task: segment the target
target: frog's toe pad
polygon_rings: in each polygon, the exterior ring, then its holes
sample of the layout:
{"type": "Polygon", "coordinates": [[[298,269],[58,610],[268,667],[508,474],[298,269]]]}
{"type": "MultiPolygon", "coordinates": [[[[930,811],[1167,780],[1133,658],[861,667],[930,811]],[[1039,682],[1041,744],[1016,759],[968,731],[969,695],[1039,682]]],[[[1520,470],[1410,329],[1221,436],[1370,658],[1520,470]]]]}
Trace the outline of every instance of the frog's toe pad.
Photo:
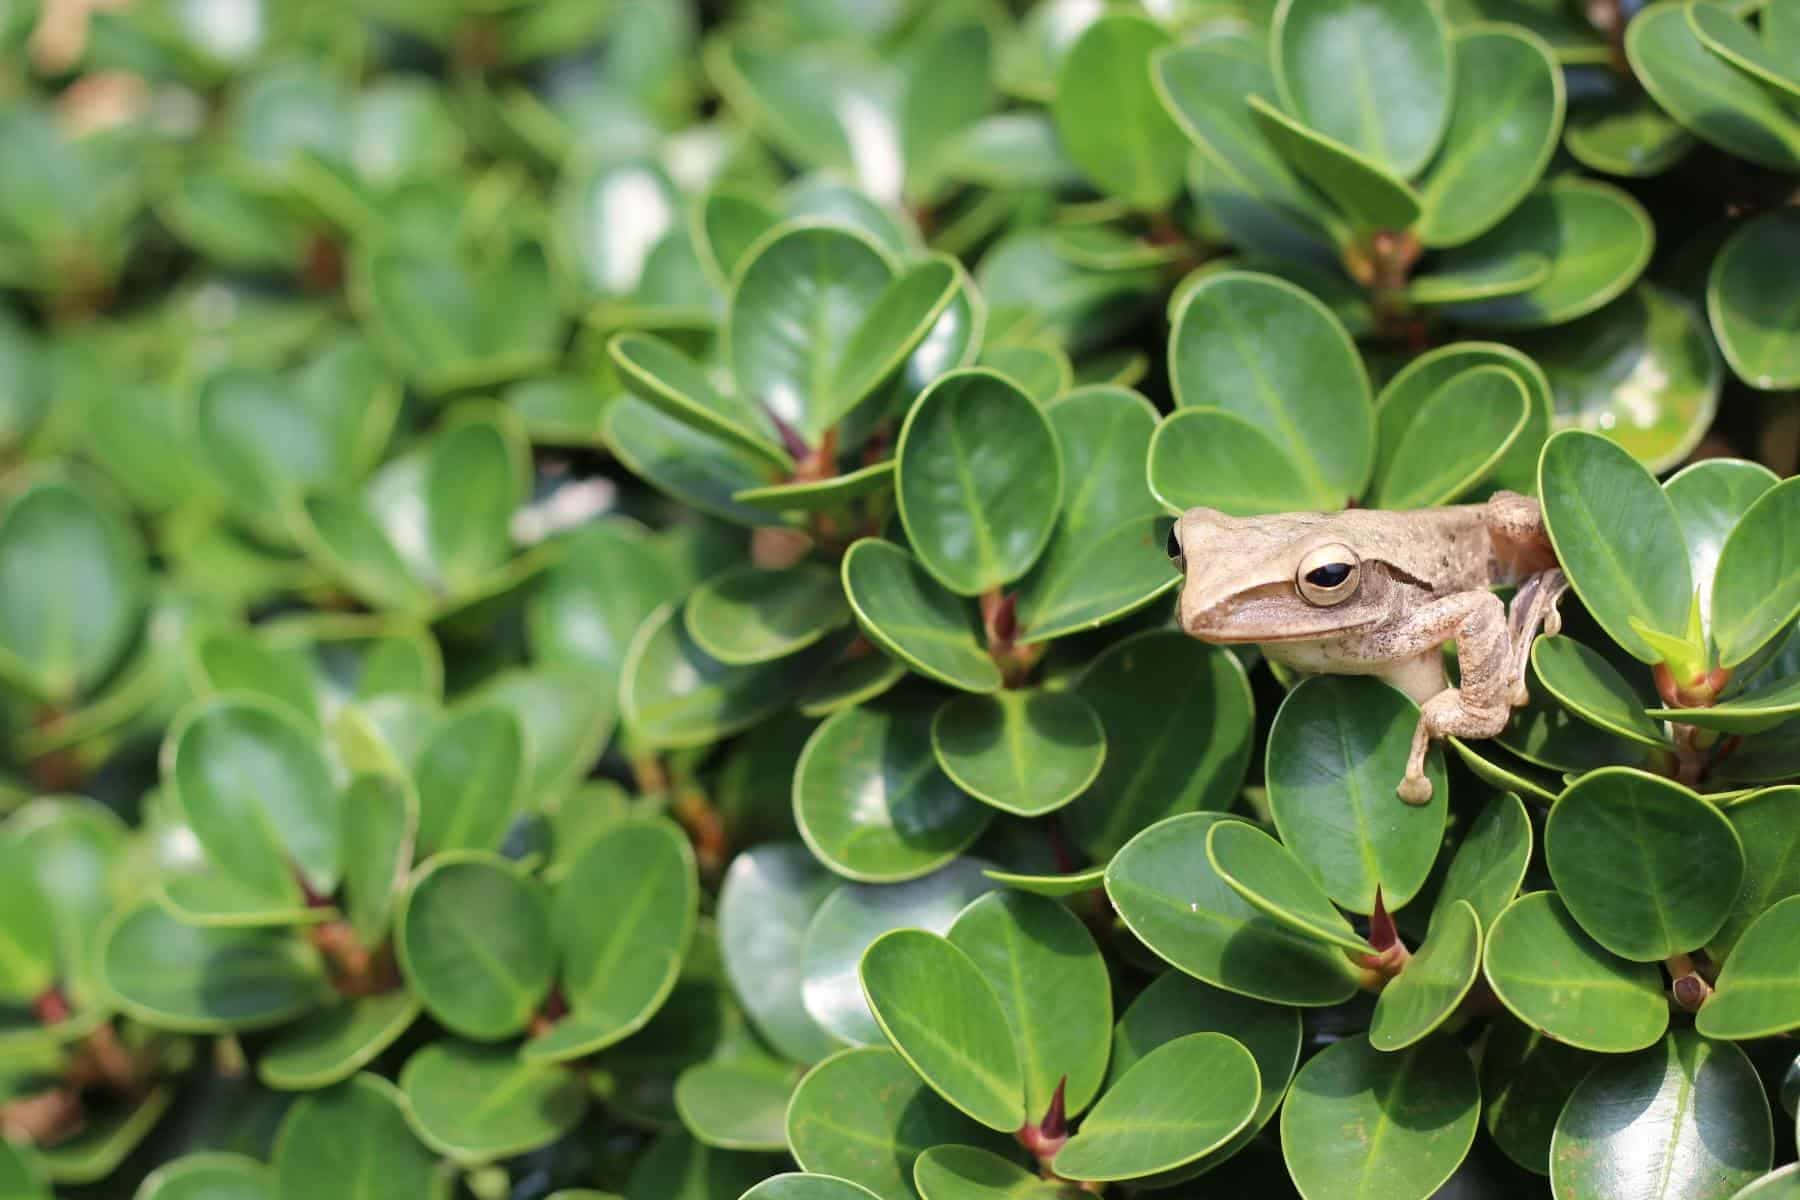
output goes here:
{"type": "Polygon", "coordinates": [[[1416,775],[1409,775],[1402,780],[1396,790],[1398,796],[1409,805],[1419,806],[1428,803],[1433,791],[1431,781],[1421,772],[1416,775]]]}

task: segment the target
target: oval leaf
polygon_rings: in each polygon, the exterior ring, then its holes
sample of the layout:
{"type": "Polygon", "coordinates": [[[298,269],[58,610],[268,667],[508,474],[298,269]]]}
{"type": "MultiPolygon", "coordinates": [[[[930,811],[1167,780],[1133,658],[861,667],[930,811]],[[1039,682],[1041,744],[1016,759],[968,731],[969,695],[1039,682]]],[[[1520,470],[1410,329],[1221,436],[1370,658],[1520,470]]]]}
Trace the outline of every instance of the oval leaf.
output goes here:
{"type": "Polygon", "coordinates": [[[958,787],[990,806],[1024,817],[1040,816],[1063,806],[1085,790],[1100,772],[1106,753],[1105,733],[1091,706],[1074,692],[1005,690],[988,696],[965,696],[948,701],[936,711],[931,728],[932,747],[940,768],[958,787]]]}

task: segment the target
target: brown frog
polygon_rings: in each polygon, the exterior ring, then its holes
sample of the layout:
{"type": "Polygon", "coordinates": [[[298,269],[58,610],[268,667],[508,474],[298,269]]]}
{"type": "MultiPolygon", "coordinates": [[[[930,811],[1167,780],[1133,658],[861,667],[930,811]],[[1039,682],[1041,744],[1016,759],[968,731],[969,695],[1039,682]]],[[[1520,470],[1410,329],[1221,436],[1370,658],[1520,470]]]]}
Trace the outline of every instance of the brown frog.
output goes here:
{"type": "Polygon", "coordinates": [[[1556,603],[1567,587],[1535,499],[1502,490],[1483,503],[1407,511],[1360,510],[1233,517],[1209,508],[1190,508],[1169,533],[1168,553],[1184,572],[1177,617],[1183,631],[1208,643],[1256,643],[1267,658],[1303,672],[1374,675],[1407,692],[1422,709],[1398,795],[1409,804],[1424,804],[1432,795],[1423,760],[1433,737],[1491,738],[1505,728],[1513,707],[1526,702],[1525,671],[1533,638],[1561,628],[1556,603]],[[1439,648],[1454,639],[1458,652],[1459,686],[1449,687],[1439,648]],[[1490,588],[1516,586],[1509,609],[1490,588]]]}

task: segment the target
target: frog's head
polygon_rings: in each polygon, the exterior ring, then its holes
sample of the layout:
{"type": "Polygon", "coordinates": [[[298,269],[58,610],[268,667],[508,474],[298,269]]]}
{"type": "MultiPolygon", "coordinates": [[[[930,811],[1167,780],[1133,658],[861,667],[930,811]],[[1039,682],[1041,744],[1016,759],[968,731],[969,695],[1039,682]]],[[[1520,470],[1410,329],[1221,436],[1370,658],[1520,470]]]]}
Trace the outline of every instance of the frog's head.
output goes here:
{"type": "Polygon", "coordinates": [[[1265,643],[1322,639],[1373,625],[1388,615],[1390,579],[1372,564],[1367,570],[1338,514],[1303,513],[1234,517],[1209,507],[1186,510],[1171,530],[1167,550],[1184,575],[1178,606],[1179,626],[1192,636],[1212,643],[1265,643]]]}

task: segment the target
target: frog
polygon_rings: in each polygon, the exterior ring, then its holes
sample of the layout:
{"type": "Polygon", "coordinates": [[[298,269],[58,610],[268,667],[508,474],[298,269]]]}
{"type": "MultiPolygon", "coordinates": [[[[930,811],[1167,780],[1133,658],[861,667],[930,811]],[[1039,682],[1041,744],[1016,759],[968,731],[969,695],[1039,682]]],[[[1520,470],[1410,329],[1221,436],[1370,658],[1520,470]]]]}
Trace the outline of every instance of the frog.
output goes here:
{"type": "Polygon", "coordinates": [[[1175,617],[1181,631],[1212,645],[1254,644],[1267,659],[1303,674],[1373,675],[1404,692],[1421,707],[1397,793],[1406,804],[1426,805],[1433,792],[1424,764],[1433,738],[1492,738],[1506,729],[1515,708],[1530,702],[1525,673],[1535,637],[1560,632],[1559,600],[1568,587],[1537,500],[1517,492],[1500,489],[1481,501],[1410,510],[1357,509],[1236,516],[1204,506],[1182,512],[1167,537],[1167,553],[1182,574],[1175,617]],[[1452,687],[1445,667],[1443,646],[1455,642],[1459,681],[1452,687]],[[1495,589],[1514,588],[1510,604],[1502,601],[1495,589]]]}

